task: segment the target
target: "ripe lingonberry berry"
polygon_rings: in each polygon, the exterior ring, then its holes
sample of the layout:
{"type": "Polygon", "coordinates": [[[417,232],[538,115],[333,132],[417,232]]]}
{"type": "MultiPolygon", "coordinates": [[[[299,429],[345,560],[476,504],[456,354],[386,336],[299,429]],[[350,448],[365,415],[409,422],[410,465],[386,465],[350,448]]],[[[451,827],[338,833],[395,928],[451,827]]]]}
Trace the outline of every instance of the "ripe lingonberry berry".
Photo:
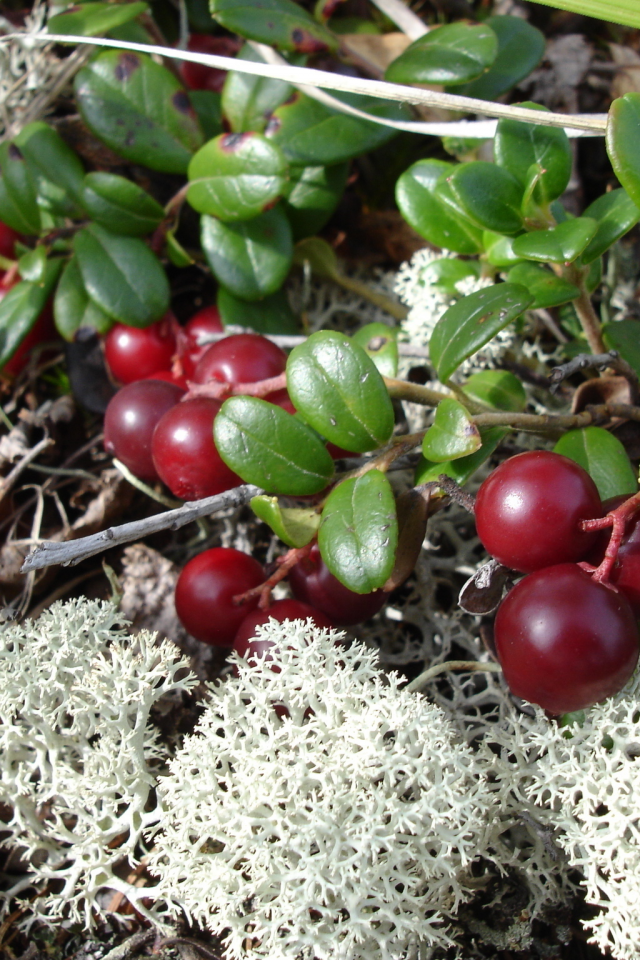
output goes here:
{"type": "Polygon", "coordinates": [[[105,357],[109,370],[114,378],[124,384],[135,382],[161,370],[170,370],[172,358],[176,349],[175,338],[172,327],[174,322],[171,314],[167,313],[161,320],[145,328],[131,327],[118,323],[107,333],[104,343],[105,357]]]}
{"type": "Polygon", "coordinates": [[[120,389],[109,402],[105,415],[104,428],[104,448],[119,460],[136,476],[144,480],[153,481],[159,479],[152,457],[152,436],[157,424],[165,412],[177,404],[185,392],[178,385],[158,380],[147,379],[134,382],[120,389]]]}
{"type": "MultiPolygon", "coordinates": [[[[637,513],[627,522],[624,535],[618,551],[617,557],[610,574],[610,581],[622,592],[629,602],[636,617],[640,620],[640,513],[637,513]]],[[[598,566],[604,558],[606,548],[611,536],[611,527],[600,532],[598,543],[588,559],[594,566],[598,566]]],[[[629,495],[622,495],[603,502],[603,509],[605,514],[612,511],[629,499],[629,495]]]]}
{"type": "Polygon", "coordinates": [[[268,660],[270,656],[267,651],[273,646],[273,642],[256,638],[256,627],[268,622],[271,617],[280,622],[287,620],[310,620],[313,625],[322,628],[330,628],[335,626],[334,622],[323,612],[307,604],[294,599],[282,599],[274,602],[268,610],[262,610],[256,609],[245,617],[239,625],[233,644],[233,649],[242,656],[247,657],[253,654],[268,660]]]}
{"type": "Polygon", "coordinates": [[[344,626],[356,624],[367,620],[381,609],[388,597],[383,591],[379,590],[366,594],[358,594],[351,591],[346,587],[331,573],[322,559],[318,546],[314,544],[308,556],[297,563],[289,572],[289,582],[293,593],[296,598],[325,613],[334,623],[344,626]]]}
{"type": "Polygon", "coordinates": [[[178,616],[185,629],[200,641],[223,647],[231,647],[237,630],[249,611],[256,607],[258,601],[257,597],[241,605],[234,604],[233,598],[260,585],[265,579],[263,568],[253,557],[232,548],[217,547],[206,551],[195,557],[186,564],[177,581],[175,592],[175,603],[178,616]]]}
{"type": "Polygon", "coordinates": [[[527,573],[556,564],[583,560],[597,540],[597,533],[581,531],[579,521],[602,517],[602,504],[596,486],[587,472],[572,460],[559,454],[547,451],[532,451],[517,455],[503,462],[482,484],[476,497],[475,516],[478,535],[486,550],[503,565],[527,573]]]}
{"type": "Polygon", "coordinates": [[[196,367],[193,378],[196,383],[202,384],[214,380],[231,384],[250,383],[278,376],[285,370],[287,358],[286,354],[274,343],[258,334],[239,334],[227,337],[209,346],[196,367]]]}
{"type": "Polygon", "coordinates": [[[15,246],[16,240],[19,240],[19,234],[6,224],[0,221],[0,256],[4,257],[10,260],[14,260],[16,255],[15,246]]]}
{"type": "Polygon", "coordinates": [[[201,338],[213,333],[221,333],[224,329],[219,312],[216,306],[212,305],[202,309],[192,316],[186,324],[183,330],[183,344],[180,350],[180,358],[185,376],[191,379],[198,363],[211,344],[207,343],[201,344],[201,338]]]}
{"type": "Polygon", "coordinates": [[[631,676],[637,662],[639,648],[638,631],[633,611],[624,596],[593,580],[590,575],[575,564],[566,563],[548,567],[526,576],[507,595],[499,607],[495,622],[495,641],[497,657],[503,669],[505,680],[514,694],[542,707],[554,716],[585,708],[619,691],[631,676]]]}
{"type": "MultiPolygon", "coordinates": [[[[194,62],[184,61],[179,64],[179,70],[182,80],[186,87],[192,90],[208,90],[220,93],[226,78],[226,71],[194,62]]],[[[188,39],[187,48],[189,52],[205,53],[230,57],[235,56],[241,45],[231,37],[219,37],[206,34],[192,33],[188,39]]]]}

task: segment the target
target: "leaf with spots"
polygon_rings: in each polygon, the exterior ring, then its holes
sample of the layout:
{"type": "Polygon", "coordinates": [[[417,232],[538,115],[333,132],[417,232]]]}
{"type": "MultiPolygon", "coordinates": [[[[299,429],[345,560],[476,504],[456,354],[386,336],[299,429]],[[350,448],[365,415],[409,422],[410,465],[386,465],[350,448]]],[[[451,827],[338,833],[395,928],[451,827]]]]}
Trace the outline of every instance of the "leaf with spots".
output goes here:
{"type": "Polygon", "coordinates": [[[424,456],[432,462],[445,462],[474,454],[481,446],[482,442],[479,430],[471,420],[468,412],[463,405],[453,398],[448,398],[441,401],[436,409],[433,425],[427,431],[423,440],[422,449],[424,456]]]}
{"type": "Polygon", "coordinates": [[[308,54],[325,52],[336,49],[336,40],[328,30],[316,21],[300,6],[290,0],[210,0],[209,7],[212,16],[226,29],[247,39],[264,43],[283,50],[308,54]]]}

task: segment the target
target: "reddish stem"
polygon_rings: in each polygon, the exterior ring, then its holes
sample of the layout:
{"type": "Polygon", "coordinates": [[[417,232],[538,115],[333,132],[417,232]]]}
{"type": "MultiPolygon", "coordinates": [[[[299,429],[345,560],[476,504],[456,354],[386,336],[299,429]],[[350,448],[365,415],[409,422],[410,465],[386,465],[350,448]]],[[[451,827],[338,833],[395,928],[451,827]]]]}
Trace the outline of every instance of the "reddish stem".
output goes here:
{"type": "Polygon", "coordinates": [[[271,605],[271,595],[273,588],[287,576],[293,566],[309,555],[313,542],[299,548],[292,548],[276,560],[278,567],[270,577],[262,584],[244,593],[233,597],[233,604],[240,605],[257,596],[259,597],[258,607],[262,610],[268,610],[271,605]]]}
{"type": "Polygon", "coordinates": [[[286,372],[275,377],[255,382],[238,384],[234,386],[227,382],[212,380],[204,384],[189,383],[189,390],[182,400],[191,399],[195,397],[210,397],[214,399],[221,400],[233,395],[240,395],[260,397],[264,398],[268,395],[279,390],[286,388],[286,372]]]}
{"type": "Polygon", "coordinates": [[[585,569],[592,574],[595,581],[610,586],[609,579],[620,548],[628,521],[640,510],[640,492],[638,492],[604,517],[597,519],[580,521],[581,530],[588,531],[600,530],[612,526],[612,532],[603,559],[598,567],[594,568],[587,564],[579,564],[585,569]]]}

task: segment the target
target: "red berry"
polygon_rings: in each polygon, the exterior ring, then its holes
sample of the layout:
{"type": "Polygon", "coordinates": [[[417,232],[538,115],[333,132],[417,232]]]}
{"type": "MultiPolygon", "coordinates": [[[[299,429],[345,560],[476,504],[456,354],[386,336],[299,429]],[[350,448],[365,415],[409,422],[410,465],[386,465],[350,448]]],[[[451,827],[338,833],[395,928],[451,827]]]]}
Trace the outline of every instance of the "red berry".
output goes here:
{"type": "Polygon", "coordinates": [[[206,383],[212,379],[231,384],[250,383],[278,376],[285,370],[287,358],[286,354],[275,344],[258,334],[239,334],[227,337],[209,346],[196,367],[193,380],[197,383],[206,383]]]}
{"type": "Polygon", "coordinates": [[[161,370],[142,378],[144,380],[159,380],[179,386],[183,391],[187,391],[188,387],[187,378],[183,375],[176,376],[171,370],[161,370]]]}
{"type": "MultiPolygon", "coordinates": [[[[627,522],[624,536],[618,551],[617,559],[611,571],[610,580],[623,594],[629,602],[636,618],[640,619],[640,513],[638,513],[627,522]]],[[[597,567],[602,561],[611,536],[611,527],[600,532],[598,543],[588,560],[597,567]]],[[[603,509],[605,514],[612,511],[626,501],[632,495],[622,495],[603,502],[603,509]]]]}
{"type": "Polygon", "coordinates": [[[549,451],[533,451],[517,455],[502,463],[481,485],[476,499],[475,516],[478,535],[486,550],[505,566],[526,573],[556,564],[583,560],[597,540],[597,533],[580,531],[579,521],[602,517],[602,505],[595,483],[583,468],[567,457],[549,451]]]}
{"type": "Polygon", "coordinates": [[[223,325],[217,307],[212,305],[201,310],[194,314],[186,324],[183,331],[184,335],[184,342],[180,352],[180,357],[186,378],[192,378],[196,365],[211,344],[209,343],[201,344],[201,338],[210,334],[223,332],[223,325]]]}
{"type": "Polygon", "coordinates": [[[223,647],[230,647],[239,626],[247,615],[257,604],[258,597],[242,605],[233,604],[233,597],[259,586],[265,579],[263,568],[254,558],[240,551],[230,548],[217,547],[206,551],[189,561],[183,569],[177,581],[175,592],[175,603],[178,616],[185,629],[200,641],[223,647]]]}
{"type": "Polygon", "coordinates": [[[15,243],[19,238],[19,234],[6,224],[0,221],[0,256],[12,260],[16,258],[15,243]]]}
{"type": "Polygon", "coordinates": [[[213,423],[221,404],[216,400],[208,398],[194,398],[182,402],[166,412],[157,424],[152,440],[152,456],[158,475],[176,497],[185,500],[196,500],[220,493],[242,483],[241,479],[227,467],[218,454],[213,437],[213,423]]]}
{"type": "Polygon", "coordinates": [[[358,594],[351,591],[332,575],[321,557],[318,546],[314,544],[309,555],[294,566],[289,574],[289,580],[292,591],[297,599],[309,604],[326,614],[337,624],[344,626],[356,624],[368,619],[381,609],[388,597],[383,591],[379,590],[366,594],[358,594]]]}
{"type": "MultiPolygon", "coordinates": [[[[280,622],[287,620],[311,620],[312,624],[320,628],[328,628],[336,626],[324,613],[305,603],[291,599],[282,599],[274,602],[270,608],[265,611],[257,609],[245,617],[240,624],[233,642],[233,648],[242,656],[247,657],[253,654],[262,657],[273,645],[271,641],[256,639],[256,627],[268,622],[271,617],[280,622]]],[[[266,659],[271,659],[267,652],[266,659]]]]}
{"type": "Polygon", "coordinates": [[[631,676],[638,658],[639,643],[636,622],[629,604],[622,595],[595,581],[577,565],[568,563],[548,567],[527,576],[514,587],[499,607],[495,622],[496,651],[507,683],[514,694],[539,705],[552,714],[557,715],[585,708],[619,691],[631,676]]]}
{"type": "Polygon", "coordinates": [[[172,328],[172,315],[168,312],[160,321],[142,329],[117,323],[107,334],[104,341],[106,362],[114,378],[124,384],[131,383],[149,376],[161,370],[170,370],[172,359],[176,349],[175,339],[172,328]]]}
{"type": "MultiPolygon", "coordinates": [[[[200,64],[184,61],[180,63],[179,70],[182,80],[186,87],[193,90],[209,90],[220,93],[226,77],[226,71],[200,64]]],[[[206,34],[193,33],[188,40],[187,49],[192,52],[215,54],[222,56],[234,56],[240,48],[240,44],[229,37],[217,37],[206,34]]]]}
{"type": "Polygon", "coordinates": [[[164,413],[178,403],[184,392],[178,385],[157,380],[141,380],[121,388],[109,402],[105,415],[104,430],[104,448],[123,463],[139,479],[154,481],[159,477],[153,462],[151,448],[153,431],[164,413]]]}
{"type": "Polygon", "coordinates": [[[266,401],[279,406],[291,415],[295,415],[296,410],[289,396],[287,389],[283,388],[267,395],[264,398],[266,401]]]}

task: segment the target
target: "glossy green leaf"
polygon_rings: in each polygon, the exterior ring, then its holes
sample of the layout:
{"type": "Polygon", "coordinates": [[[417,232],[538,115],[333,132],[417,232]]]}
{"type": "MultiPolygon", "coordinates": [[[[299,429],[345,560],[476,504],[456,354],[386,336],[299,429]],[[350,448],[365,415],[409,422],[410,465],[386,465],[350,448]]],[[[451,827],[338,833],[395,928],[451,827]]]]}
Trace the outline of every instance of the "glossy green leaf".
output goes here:
{"type": "Polygon", "coordinates": [[[223,134],[204,145],[192,158],[188,167],[188,176],[190,183],[187,193],[187,201],[198,212],[214,216],[225,223],[252,219],[273,205],[282,194],[287,176],[287,164],[280,150],[259,133],[241,133],[223,134]]]}
{"type": "Polygon", "coordinates": [[[482,445],[473,453],[468,456],[445,462],[434,462],[422,456],[416,468],[414,479],[416,485],[437,481],[440,474],[445,474],[461,485],[465,484],[476,471],[496,449],[502,440],[511,430],[507,427],[491,427],[480,430],[482,445]]]}
{"type": "Polygon", "coordinates": [[[527,289],[519,284],[502,283],[478,291],[454,303],[441,317],[434,328],[429,346],[431,360],[435,364],[438,378],[445,383],[465,359],[469,358],[533,303],[533,298],[527,289]]]}
{"type": "Polygon", "coordinates": [[[486,258],[491,265],[498,267],[509,267],[518,263],[522,262],[523,258],[516,255],[513,250],[513,242],[515,238],[511,237],[507,237],[491,231],[483,231],[483,242],[486,254],[486,258]]]}
{"type": "Polygon", "coordinates": [[[485,161],[474,161],[454,167],[451,174],[441,177],[436,186],[436,194],[442,200],[447,201],[447,185],[463,211],[480,228],[507,235],[517,233],[522,229],[523,221],[520,209],[523,191],[519,182],[507,170],[485,161]],[[441,183],[446,189],[440,189],[441,183]]]}
{"type": "Polygon", "coordinates": [[[0,220],[18,232],[30,235],[39,234],[41,227],[41,214],[38,206],[36,181],[23,154],[15,144],[6,141],[0,145],[0,220]]]}
{"type": "Polygon", "coordinates": [[[640,11],[637,5],[637,0],[539,0],[544,4],[585,16],[594,17],[607,21],[640,28],[640,11]]]}
{"type": "Polygon", "coordinates": [[[195,111],[206,142],[224,132],[221,105],[221,94],[211,90],[189,90],[189,98],[195,111]]]}
{"type": "Polygon", "coordinates": [[[536,230],[518,237],[513,241],[513,249],[516,254],[536,261],[556,263],[570,263],[578,257],[594,237],[598,228],[598,224],[596,220],[586,217],[579,217],[559,224],[555,227],[544,230],[536,230]]]}
{"type": "Polygon", "coordinates": [[[45,277],[47,262],[46,250],[44,246],[37,246],[32,250],[30,250],[19,258],[18,265],[18,271],[21,279],[35,283],[39,283],[43,281],[45,277]]]}
{"type": "Polygon", "coordinates": [[[151,233],[164,220],[164,211],[161,205],[144,190],[132,181],[122,176],[104,172],[93,172],[86,175],[82,198],[85,209],[96,223],[114,232],[127,236],[141,236],[151,233]]]}
{"type": "Polygon", "coordinates": [[[614,170],[622,186],[636,205],[640,208],[640,92],[630,92],[613,101],[609,110],[606,135],[607,150],[614,170]]]}
{"type": "Polygon", "coordinates": [[[335,252],[328,242],[316,236],[305,238],[297,243],[294,252],[294,264],[310,269],[316,276],[328,279],[335,279],[339,274],[338,261],[335,252]]]}
{"type": "MultiPolygon", "coordinates": [[[[514,176],[522,186],[526,186],[529,169],[534,165],[540,165],[542,172],[532,193],[533,201],[540,204],[548,204],[564,193],[571,175],[572,155],[569,139],[563,129],[548,126],[536,125],[507,118],[499,119],[494,143],[495,162],[514,176]]],[[[544,111],[548,108],[526,101],[521,106],[544,111]]]]}
{"type": "Polygon", "coordinates": [[[286,292],[282,288],[258,301],[249,301],[238,298],[223,287],[219,287],[217,294],[217,306],[224,326],[235,325],[249,328],[263,334],[300,334],[300,326],[291,308],[286,292]]]}
{"type": "Polygon", "coordinates": [[[362,348],[373,361],[380,374],[385,377],[396,378],[398,366],[398,355],[397,334],[395,330],[380,322],[376,322],[365,325],[355,332],[351,338],[353,342],[362,348]]]}
{"type": "Polygon", "coordinates": [[[237,396],[225,401],[214,421],[214,440],[221,457],[245,482],[255,484],[273,493],[295,496],[309,495],[319,492],[325,488],[334,475],[334,464],[321,439],[307,425],[278,406],[255,397],[237,396]]]}
{"type": "Polygon", "coordinates": [[[145,55],[128,51],[109,50],[99,54],[75,76],[76,103],[84,121],[94,134],[127,160],[169,173],[185,173],[191,156],[203,144],[203,135],[197,117],[187,94],[173,74],[145,55]]]}
{"type": "Polygon", "coordinates": [[[292,351],[287,362],[287,386],[290,397],[297,411],[310,425],[329,441],[346,450],[361,452],[374,449],[386,443],[390,438],[394,423],[393,407],[383,380],[371,358],[348,337],[334,331],[321,331],[314,334],[292,351]]]}
{"type": "Polygon", "coordinates": [[[464,393],[473,400],[499,411],[521,412],[526,404],[526,392],[522,383],[519,378],[509,371],[488,369],[473,374],[464,385],[464,393]]]}
{"type": "Polygon", "coordinates": [[[50,259],[47,263],[44,279],[39,284],[22,280],[9,290],[0,301],[0,369],[9,361],[33,326],[42,312],[60,273],[62,266],[62,259],[50,259]]]}
{"type": "Polygon", "coordinates": [[[321,518],[319,513],[313,508],[283,508],[276,497],[262,495],[251,499],[250,505],[257,517],[269,525],[273,532],[289,547],[300,548],[311,542],[317,532],[321,518]]]}
{"type": "Polygon", "coordinates": [[[528,262],[524,262],[515,266],[507,273],[507,282],[520,284],[528,289],[535,299],[532,305],[534,309],[555,307],[573,300],[580,295],[579,289],[573,284],[563,278],[559,277],[550,270],[539,264],[528,262]]]}
{"type": "Polygon", "coordinates": [[[368,593],[383,586],[393,570],[398,536],[398,527],[394,497],[389,482],[383,473],[374,469],[359,477],[346,480],[337,486],[328,497],[323,511],[318,537],[318,542],[322,558],[333,575],[355,593],[368,593]]]}
{"type": "Polygon", "coordinates": [[[638,487],[635,472],[624,447],[620,441],[608,431],[598,426],[589,426],[582,429],[567,431],[554,446],[554,451],[568,457],[578,463],[590,474],[596,485],[602,501],[621,494],[636,494],[638,487]]]}
{"type": "Polygon", "coordinates": [[[479,430],[473,423],[468,412],[463,405],[453,398],[448,398],[441,401],[436,408],[433,425],[428,429],[423,439],[422,452],[427,459],[436,462],[443,462],[470,455],[480,448],[482,442],[479,430]]]}
{"type": "Polygon", "coordinates": [[[545,38],[543,34],[524,19],[518,16],[496,15],[487,18],[484,22],[497,35],[498,49],[494,62],[486,72],[477,79],[461,87],[457,86],[454,92],[461,95],[486,100],[494,100],[516,85],[530,73],[543,58],[545,47],[545,38]]]}
{"type": "Polygon", "coordinates": [[[47,28],[49,33],[88,36],[104,35],[111,30],[133,19],[150,8],[148,4],[141,1],[117,4],[95,0],[91,2],[71,6],[65,11],[54,16],[48,21],[47,28]]]}
{"type": "MultiPolygon", "coordinates": [[[[330,165],[342,162],[381,146],[397,135],[397,131],[387,126],[371,122],[330,108],[296,90],[286,102],[274,111],[264,133],[280,147],[291,164],[306,166],[330,165]]],[[[406,120],[411,117],[406,106],[396,102],[341,92],[331,94],[344,102],[370,114],[394,120],[406,120]]]]}
{"type": "Polygon", "coordinates": [[[443,258],[431,262],[420,272],[420,279],[422,283],[435,286],[452,296],[459,296],[459,291],[457,285],[468,278],[480,278],[482,271],[482,265],[479,261],[469,260],[462,260],[458,258],[443,258]]]}
{"type": "Polygon", "coordinates": [[[349,170],[348,162],[329,166],[291,167],[289,173],[290,177],[289,182],[285,185],[283,207],[291,224],[295,240],[314,235],[326,224],[343,196],[349,170]]]}
{"type": "Polygon", "coordinates": [[[56,289],[53,305],[54,320],[57,330],[65,340],[72,341],[80,327],[88,327],[101,334],[108,332],[114,321],[92,301],[86,291],[76,257],[72,257],[64,269],[56,289]]]}
{"type": "Polygon", "coordinates": [[[466,83],[481,76],[494,62],[498,49],[497,35],[485,24],[471,24],[459,22],[436,27],[415,41],[389,65],[384,76],[387,81],[404,84],[444,84],[453,85],[466,83]]]}
{"type": "Polygon", "coordinates": [[[81,202],[84,175],[84,168],[78,156],[51,126],[43,122],[33,122],[24,127],[14,141],[21,151],[37,180],[45,180],[51,182],[75,200],[81,202]]]}
{"type": "MultiPolygon", "coordinates": [[[[286,82],[269,78],[255,76],[237,71],[230,71],[227,75],[222,92],[221,105],[223,114],[231,131],[236,132],[254,131],[263,132],[271,113],[289,97],[293,88],[286,82]]],[[[246,43],[238,54],[237,59],[253,62],[263,62],[262,58],[246,43]]]]}
{"type": "Polygon", "coordinates": [[[396,184],[396,202],[404,218],[415,231],[435,246],[464,254],[474,254],[482,251],[482,234],[479,228],[460,218],[440,201],[436,193],[436,185],[443,174],[453,172],[454,166],[443,161],[427,159],[419,161],[407,169],[399,178],[396,184]]]}
{"type": "Polygon", "coordinates": [[[166,275],[158,259],[144,242],[137,238],[119,236],[96,224],[91,224],[80,231],[74,238],[73,247],[86,291],[93,302],[107,315],[125,324],[136,327],[145,327],[161,317],[169,307],[169,287],[166,275]]]}
{"type": "Polygon", "coordinates": [[[283,283],[291,266],[293,254],[293,244],[290,225],[280,205],[251,220],[227,224],[208,216],[201,217],[201,243],[208,262],[217,280],[233,294],[247,300],[257,300],[276,291],[283,283]]]}
{"type": "Polygon", "coordinates": [[[587,264],[599,257],[632,228],[640,219],[640,208],[633,202],[624,189],[616,189],[604,194],[591,203],[584,212],[584,216],[596,220],[598,225],[595,235],[581,255],[581,262],[587,264]]]}
{"type": "Polygon", "coordinates": [[[618,350],[622,357],[632,366],[636,373],[640,378],[640,322],[632,319],[627,319],[603,325],[602,332],[604,342],[608,349],[618,350]]]}
{"type": "Polygon", "coordinates": [[[258,3],[253,0],[210,0],[209,6],[211,14],[224,28],[245,38],[267,44],[276,48],[301,53],[317,53],[336,49],[336,41],[330,32],[310,16],[302,7],[290,0],[262,0],[258,3]]]}

